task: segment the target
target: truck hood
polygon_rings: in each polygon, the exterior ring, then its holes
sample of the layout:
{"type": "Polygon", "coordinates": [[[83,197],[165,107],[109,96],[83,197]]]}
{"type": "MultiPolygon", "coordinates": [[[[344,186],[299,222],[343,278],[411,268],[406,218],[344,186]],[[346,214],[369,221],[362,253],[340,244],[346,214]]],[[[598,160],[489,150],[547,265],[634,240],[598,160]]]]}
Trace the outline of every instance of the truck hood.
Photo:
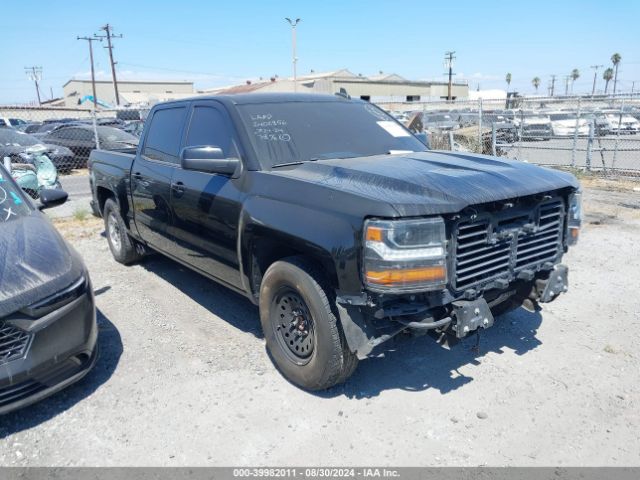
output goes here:
{"type": "Polygon", "coordinates": [[[568,173],[544,168],[524,162],[468,153],[430,151],[401,154],[326,160],[305,163],[288,168],[271,170],[273,174],[303,181],[389,204],[402,216],[456,213],[470,205],[474,205],[551,191],[567,187],[577,189],[579,184],[575,177],[568,173]]]}
{"type": "Polygon", "coordinates": [[[0,231],[0,319],[29,305],[56,293],[72,284],[84,273],[84,267],[78,254],[71,249],[47,219],[35,210],[31,215],[2,223],[0,231]]]}

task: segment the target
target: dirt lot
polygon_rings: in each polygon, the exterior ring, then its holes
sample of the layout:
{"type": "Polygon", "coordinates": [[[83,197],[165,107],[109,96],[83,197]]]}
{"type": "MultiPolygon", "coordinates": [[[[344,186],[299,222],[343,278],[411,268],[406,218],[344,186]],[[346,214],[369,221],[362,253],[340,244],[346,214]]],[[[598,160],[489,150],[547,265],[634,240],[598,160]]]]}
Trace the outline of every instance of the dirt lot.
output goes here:
{"type": "Polygon", "coordinates": [[[322,394],[308,394],[290,385],[273,368],[265,352],[256,309],[248,301],[160,256],[153,257],[138,265],[126,268],[112,261],[99,220],[58,221],[59,227],[85,257],[98,295],[101,357],[94,371],[80,383],[43,402],[0,419],[0,465],[313,465],[640,465],[640,320],[637,303],[640,284],[640,195],[637,184],[613,186],[601,182],[586,191],[587,222],[579,245],[564,260],[570,267],[570,292],[535,315],[521,310],[503,317],[483,334],[479,353],[473,352],[474,338],[448,350],[435,345],[428,337],[399,339],[383,346],[374,357],[362,362],[351,381],[322,394]]]}

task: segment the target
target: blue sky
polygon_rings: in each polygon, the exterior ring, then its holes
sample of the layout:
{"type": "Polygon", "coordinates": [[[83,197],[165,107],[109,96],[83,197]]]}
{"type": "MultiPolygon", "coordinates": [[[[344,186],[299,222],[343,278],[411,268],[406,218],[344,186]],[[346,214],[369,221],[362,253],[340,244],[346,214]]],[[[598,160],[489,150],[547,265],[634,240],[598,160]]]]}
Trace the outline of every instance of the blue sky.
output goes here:
{"type": "MultiPolygon", "coordinates": [[[[180,1],[112,0],[108,2],[23,0],[3,3],[0,50],[0,103],[31,101],[36,93],[24,73],[24,66],[43,66],[42,90],[44,98],[61,95],[61,87],[70,77],[88,77],[89,64],[87,43],[76,40],[76,36],[98,33],[99,27],[108,21],[123,38],[115,40],[114,52],[121,78],[148,80],[195,80],[197,88],[239,83],[248,78],[291,75],[291,35],[284,17],[301,17],[298,33],[299,74],[344,68],[367,75],[381,71],[397,73],[411,79],[444,79],[443,55],[446,50],[456,50],[458,78],[468,79],[472,89],[504,88],[505,73],[512,72],[512,86],[523,93],[532,92],[531,79],[539,75],[544,92],[550,74],[565,75],[577,67],[582,75],[575,84],[575,92],[590,92],[593,73],[589,65],[608,64],[613,52],[622,54],[619,89],[630,90],[633,79],[640,90],[640,1],[618,1],[470,1],[332,1],[180,1]]],[[[97,44],[95,55],[100,78],[107,78],[109,67],[107,52],[97,44]]]]}

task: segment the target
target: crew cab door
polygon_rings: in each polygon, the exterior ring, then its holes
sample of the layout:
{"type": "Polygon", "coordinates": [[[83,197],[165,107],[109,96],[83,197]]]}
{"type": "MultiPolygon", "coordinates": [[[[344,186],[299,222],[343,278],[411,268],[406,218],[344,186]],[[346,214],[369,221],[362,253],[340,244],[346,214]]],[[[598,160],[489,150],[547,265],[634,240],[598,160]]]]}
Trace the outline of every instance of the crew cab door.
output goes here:
{"type": "MultiPolygon", "coordinates": [[[[241,194],[237,186],[239,179],[234,179],[227,175],[184,169],[180,167],[175,170],[171,190],[171,205],[173,213],[171,232],[175,240],[175,256],[192,267],[235,287],[241,287],[237,249],[238,224],[241,207],[241,194]]],[[[215,101],[201,101],[192,103],[187,124],[184,147],[203,146],[215,146],[221,148],[225,158],[240,158],[237,138],[231,121],[224,107],[215,101]]]]}
{"type": "Polygon", "coordinates": [[[158,108],[147,122],[150,122],[139,153],[136,157],[131,170],[131,186],[135,224],[142,239],[161,252],[171,253],[173,241],[168,231],[172,216],[171,205],[171,181],[178,164],[185,122],[188,111],[188,104],[158,108]]]}

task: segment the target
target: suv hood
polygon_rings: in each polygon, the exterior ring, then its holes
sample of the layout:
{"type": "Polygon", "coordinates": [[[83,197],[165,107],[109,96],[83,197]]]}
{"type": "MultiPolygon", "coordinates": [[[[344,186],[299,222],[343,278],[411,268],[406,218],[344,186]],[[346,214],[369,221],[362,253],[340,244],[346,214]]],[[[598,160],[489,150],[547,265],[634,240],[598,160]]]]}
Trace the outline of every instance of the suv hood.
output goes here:
{"type": "Polygon", "coordinates": [[[307,162],[293,167],[271,170],[272,174],[311,183],[389,204],[401,216],[443,214],[459,212],[467,206],[508,199],[566,188],[578,189],[579,184],[576,178],[568,173],[549,169],[523,162],[475,154],[429,151],[394,155],[385,155],[307,162]]]}
{"type": "Polygon", "coordinates": [[[40,212],[34,211],[31,215],[2,223],[0,230],[0,318],[1,318],[56,293],[72,284],[84,273],[84,267],[78,254],[71,249],[51,224],[40,212]]]}

